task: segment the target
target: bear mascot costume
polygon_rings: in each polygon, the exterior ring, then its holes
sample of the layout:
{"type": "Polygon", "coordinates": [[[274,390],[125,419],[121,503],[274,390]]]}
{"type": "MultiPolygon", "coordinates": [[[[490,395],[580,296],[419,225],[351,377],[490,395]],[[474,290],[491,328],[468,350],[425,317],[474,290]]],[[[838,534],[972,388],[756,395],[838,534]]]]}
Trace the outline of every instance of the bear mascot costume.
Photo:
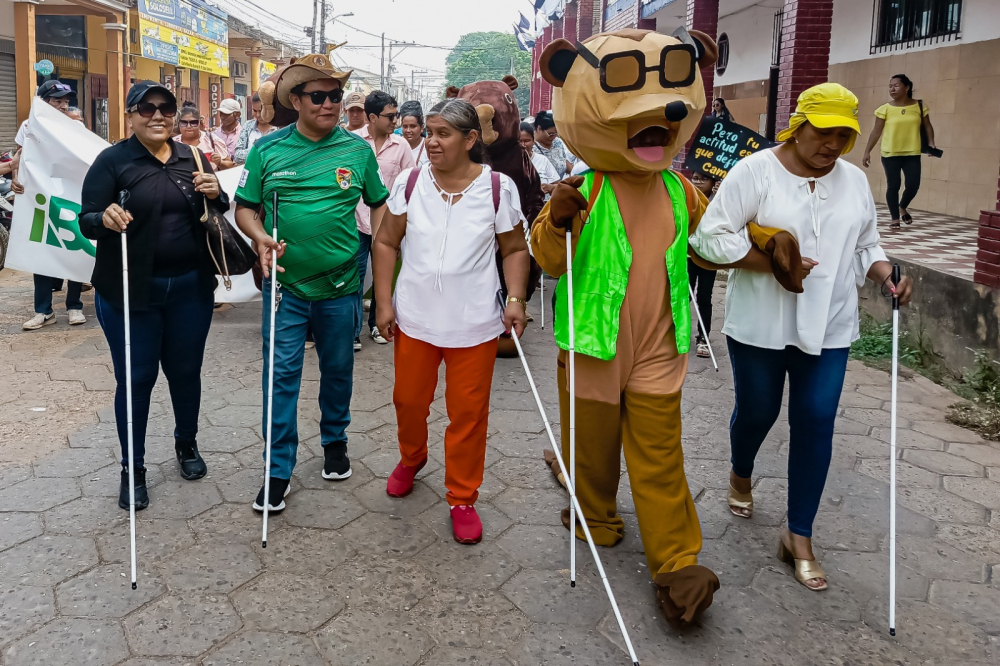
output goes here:
{"type": "MultiPolygon", "coordinates": [[[[518,190],[522,212],[526,221],[526,230],[530,228],[545,203],[540,178],[531,161],[531,156],[519,145],[520,113],[513,92],[519,87],[515,77],[507,75],[500,81],[479,81],[459,88],[452,86],[447,89],[445,97],[465,99],[475,107],[479,116],[483,139],[491,167],[496,171],[511,178],[518,190]]],[[[530,263],[530,270],[526,298],[530,300],[541,277],[541,268],[533,259],[530,263]]],[[[506,334],[501,336],[498,347],[498,357],[517,357],[516,348],[510,336],[506,334]]],[[[501,258],[498,251],[497,263],[501,284],[505,284],[501,258]]]]}
{"type": "MultiPolygon", "coordinates": [[[[673,36],[633,29],[595,35],[581,44],[558,39],[547,45],[540,59],[540,74],[554,87],[553,112],[560,138],[592,170],[558,184],[533,226],[530,243],[535,257],[548,274],[560,278],[555,292],[554,335],[560,349],[557,365],[564,460],[569,460],[569,402],[566,365],[570,325],[575,331],[576,458],[575,483],[578,499],[596,544],[611,547],[623,538],[623,522],[615,506],[623,447],[642,541],[660,605],[668,621],[689,622],[710,605],[720,582],[714,573],[697,562],[703,540],[695,505],[685,476],[681,440],[681,397],[692,330],[687,269],[688,241],[708,202],[686,179],[670,170],[672,161],[701,124],[707,102],[699,68],[712,66],[717,56],[716,44],[705,34],[681,29],[673,36]],[[567,318],[566,229],[573,229],[574,323],[567,318]]],[[[562,521],[569,526],[568,508],[562,521]]]]}

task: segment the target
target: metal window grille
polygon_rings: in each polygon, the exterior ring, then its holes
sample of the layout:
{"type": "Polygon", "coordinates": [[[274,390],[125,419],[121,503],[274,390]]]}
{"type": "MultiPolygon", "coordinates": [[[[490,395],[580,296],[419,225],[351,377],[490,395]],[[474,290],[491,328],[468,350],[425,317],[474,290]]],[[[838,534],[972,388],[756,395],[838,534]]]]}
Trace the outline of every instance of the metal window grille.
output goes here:
{"type": "Polygon", "coordinates": [[[782,26],[784,14],[784,10],[779,10],[774,15],[772,39],[771,67],[778,67],[780,64],[780,54],[781,46],[782,26]]]}
{"type": "Polygon", "coordinates": [[[874,0],[870,53],[872,54],[961,39],[961,18],[964,0],[874,0]]]}

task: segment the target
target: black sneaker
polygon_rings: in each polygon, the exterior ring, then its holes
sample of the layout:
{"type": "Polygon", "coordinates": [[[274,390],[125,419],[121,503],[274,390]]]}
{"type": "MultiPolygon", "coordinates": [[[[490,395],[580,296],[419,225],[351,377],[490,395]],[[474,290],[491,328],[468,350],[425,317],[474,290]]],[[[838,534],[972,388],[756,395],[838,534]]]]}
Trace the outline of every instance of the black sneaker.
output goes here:
{"type": "Polygon", "coordinates": [[[187,440],[175,439],[175,447],[176,457],[180,467],[180,475],[186,480],[195,480],[204,477],[207,473],[207,467],[202,457],[199,453],[196,440],[187,440]]]}
{"type": "Polygon", "coordinates": [[[352,471],[349,459],[346,452],[346,442],[341,442],[327,445],[323,447],[324,453],[324,467],[322,473],[323,478],[329,480],[344,480],[348,478],[352,475],[352,471]]]}
{"type": "Polygon", "coordinates": [[[353,348],[355,352],[358,352],[362,350],[362,344],[361,339],[360,337],[356,337],[353,344],[353,348]]]}
{"type": "MultiPolygon", "coordinates": [[[[146,483],[146,469],[143,467],[138,467],[134,469],[134,479],[135,487],[134,491],[136,512],[142,510],[148,507],[149,501],[146,483]]],[[[127,466],[123,466],[121,473],[121,480],[118,504],[121,509],[128,510],[130,506],[129,501],[130,488],[128,470],[127,466]]]]}
{"type": "MultiPolygon", "coordinates": [[[[278,513],[284,510],[286,506],[284,499],[290,492],[290,481],[285,479],[281,479],[274,477],[269,477],[270,483],[268,502],[269,506],[268,513],[278,513]],[[278,503],[274,504],[277,497],[278,503]]],[[[264,488],[263,484],[252,506],[255,511],[264,512],[264,488]]]]}
{"type": "Polygon", "coordinates": [[[370,333],[370,338],[376,343],[380,345],[388,344],[388,340],[383,337],[377,327],[372,327],[370,333]]]}

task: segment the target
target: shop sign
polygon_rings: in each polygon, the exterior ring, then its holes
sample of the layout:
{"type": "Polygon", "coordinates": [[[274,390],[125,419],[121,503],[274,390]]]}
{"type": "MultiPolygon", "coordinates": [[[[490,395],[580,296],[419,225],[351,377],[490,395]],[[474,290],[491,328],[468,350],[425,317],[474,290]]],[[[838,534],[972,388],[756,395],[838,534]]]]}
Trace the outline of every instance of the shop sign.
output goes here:
{"type": "Polygon", "coordinates": [[[139,25],[142,55],[147,58],[158,61],[221,76],[229,76],[228,30],[228,17],[226,13],[199,0],[138,0],[139,25]]]}

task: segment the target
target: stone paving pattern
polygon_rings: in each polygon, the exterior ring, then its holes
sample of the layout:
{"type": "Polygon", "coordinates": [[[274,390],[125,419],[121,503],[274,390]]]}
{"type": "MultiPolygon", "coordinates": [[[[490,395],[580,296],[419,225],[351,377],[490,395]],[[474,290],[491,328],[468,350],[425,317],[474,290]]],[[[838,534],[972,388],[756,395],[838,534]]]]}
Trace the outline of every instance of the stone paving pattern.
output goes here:
{"type": "MultiPolygon", "coordinates": [[[[151,507],[138,517],[139,582],[136,592],[128,584],[128,516],[115,505],[118,480],[110,359],[87,296],[88,325],[70,330],[60,306],[57,325],[22,334],[19,324],[30,315],[31,277],[6,271],[0,278],[0,571],[0,662],[5,665],[177,666],[184,664],[455,666],[613,665],[629,662],[586,544],[578,544],[579,585],[568,586],[568,539],[557,515],[567,500],[541,462],[544,429],[518,361],[497,362],[486,476],[479,505],[487,529],[481,546],[459,546],[451,539],[442,468],[443,397],[433,404],[431,457],[411,497],[397,501],[384,495],[384,481],[397,459],[391,401],[392,349],[368,344],[357,357],[350,449],[355,475],[341,484],[321,479],[315,356],[309,351],[300,407],[302,444],[287,511],[272,518],[268,549],[260,549],[260,518],[248,507],[261,478],[259,304],[238,305],[216,314],[205,366],[201,443],[211,473],[197,483],[180,480],[173,457],[169,400],[164,382],[155,389],[148,450],[151,507]]],[[[599,550],[643,665],[1000,664],[1000,447],[945,422],[945,410],[956,397],[920,378],[907,378],[899,388],[898,637],[887,636],[889,382],[886,374],[851,362],[837,426],[833,464],[816,527],[817,553],[828,571],[831,589],[822,595],[805,591],[774,556],[778,531],[785,519],[787,425],[777,425],[759,457],[754,493],[758,508],[751,522],[730,516],[724,504],[728,470],[727,425],[733,398],[728,361],[717,339],[721,372],[693,358],[683,401],[686,464],[705,536],[702,562],[717,571],[723,586],[698,625],[679,630],[665,624],[655,604],[625,473],[619,497],[628,535],[616,548],[599,550]]],[[[527,351],[549,411],[555,413],[554,348],[548,331],[540,332],[537,319],[526,339],[527,351]]]]}

